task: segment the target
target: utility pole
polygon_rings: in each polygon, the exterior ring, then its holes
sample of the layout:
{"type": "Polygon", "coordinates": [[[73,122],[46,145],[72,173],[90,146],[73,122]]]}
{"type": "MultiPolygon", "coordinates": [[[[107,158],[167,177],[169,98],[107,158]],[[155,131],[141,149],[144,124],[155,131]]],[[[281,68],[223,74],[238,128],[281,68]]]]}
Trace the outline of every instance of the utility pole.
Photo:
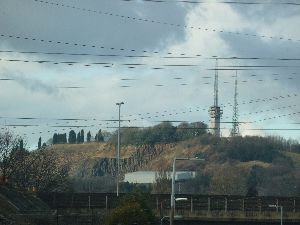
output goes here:
{"type": "MultiPolygon", "coordinates": [[[[194,158],[177,158],[175,157],[173,161],[172,172],[172,178],[171,185],[172,183],[171,189],[171,193],[170,210],[170,225],[174,225],[174,221],[175,207],[175,184],[176,166],[176,161],[181,160],[198,161],[204,161],[204,159],[194,158]]],[[[186,200],[188,199],[182,198],[176,199],[178,200],[186,200]]]]}
{"type": "Polygon", "coordinates": [[[119,115],[118,124],[118,135],[117,152],[117,196],[119,196],[119,188],[120,172],[120,120],[121,122],[120,117],[121,105],[125,103],[124,102],[120,102],[115,104],[118,106],[118,117],[119,115]]]}
{"type": "Polygon", "coordinates": [[[281,206],[277,204],[275,205],[269,205],[270,208],[276,208],[277,211],[278,209],[279,207],[280,209],[280,224],[283,225],[283,208],[282,204],[281,206]]]}

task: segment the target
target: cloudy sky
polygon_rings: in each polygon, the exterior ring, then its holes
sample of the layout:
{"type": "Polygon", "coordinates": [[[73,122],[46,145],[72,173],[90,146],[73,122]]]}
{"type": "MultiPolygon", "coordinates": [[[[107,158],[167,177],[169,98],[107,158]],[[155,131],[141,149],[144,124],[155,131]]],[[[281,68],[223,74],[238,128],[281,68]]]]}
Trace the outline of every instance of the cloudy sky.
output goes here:
{"type": "MultiPolygon", "coordinates": [[[[300,141],[299,131],[286,129],[298,129],[300,110],[299,76],[300,44],[300,4],[280,4],[287,1],[276,1],[256,0],[257,4],[226,4],[215,1],[202,1],[202,3],[182,3],[172,0],[159,3],[139,0],[126,1],[120,0],[66,0],[62,1],[16,0],[0,0],[0,124],[2,130],[7,126],[16,133],[22,135],[26,134],[29,146],[35,146],[40,135],[45,142],[55,132],[64,133],[70,130],[67,126],[84,126],[85,131],[91,130],[93,135],[99,129],[112,131],[117,124],[108,120],[118,119],[118,108],[114,103],[124,101],[121,111],[122,118],[131,122],[123,122],[123,126],[149,126],[164,120],[200,121],[209,122],[208,109],[213,103],[213,93],[216,58],[218,58],[219,80],[219,102],[224,110],[222,121],[232,121],[235,73],[238,77],[238,103],[239,121],[252,122],[239,125],[242,135],[279,135],[300,141]],[[24,127],[15,125],[32,125],[24,127]],[[231,59],[237,57],[243,59],[231,59]]],[[[225,122],[222,126],[222,136],[228,136],[231,124],[225,122]]],[[[77,132],[81,128],[74,128],[77,132]]]]}

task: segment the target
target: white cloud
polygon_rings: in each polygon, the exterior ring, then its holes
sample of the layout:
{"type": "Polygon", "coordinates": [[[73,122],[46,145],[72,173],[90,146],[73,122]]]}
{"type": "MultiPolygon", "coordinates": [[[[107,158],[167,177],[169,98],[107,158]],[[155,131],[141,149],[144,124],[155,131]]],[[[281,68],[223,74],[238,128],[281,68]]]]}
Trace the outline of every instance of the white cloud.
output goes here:
{"type": "Polygon", "coordinates": [[[251,136],[255,135],[258,136],[265,136],[266,133],[262,130],[259,130],[263,128],[263,126],[255,124],[249,123],[244,123],[239,125],[240,129],[240,134],[243,136],[248,136],[246,135],[251,136]],[[254,129],[259,129],[257,130],[254,129]]]}
{"type": "MultiPolygon", "coordinates": [[[[75,11],[60,9],[60,17],[69,16],[62,24],[53,23],[51,14],[46,9],[34,4],[34,8],[40,9],[39,14],[45,13],[42,21],[36,22],[41,26],[49,28],[42,36],[50,40],[69,40],[82,43],[100,43],[100,45],[139,50],[136,54],[143,54],[143,50],[157,50],[161,54],[152,54],[153,58],[105,58],[104,61],[114,62],[113,68],[104,68],[100,66],[84,67],[80,65],[69,66],[25,63],[11,63],[0,61],[0,68],[3,76],[15,76],[19,81],[9,83],[0,89],[0,103],[6,106],[0,114],[15,116],[23,114],[44,117],[92,117],[106,119],[117,118],[116,102],[125,101],[122,111],[123,116],[133,114],[135,118],[144,117],[131,125],[150,125],[155,120],[183,120],[192,121],[203,120],[208,122],[208,108],[213,102],[213,79],[203,79],[204,75],[213,77],[214,72],[206,69],[215,67],[215,60],[205,59],[214,55],[221,56],[265,56],[275,57],[283,53],[299,56],[298,45],[287,45],[273,41],[264,42],[268,39],[250,38],[244,35],[228,34],[227,32],[236,32],[282,36],[299,37],[299,16],[293,12],[292,14],[285,13],[275,16],[264,7],[237,7],[227,4],[195,4],[183,8],[181,3],[170,6],[142,2],[132,8],[126,3],[121,4],[126,8],[119,8],[107,0],[106,10],[118,11],[123,14],[131,14],[163,21],[183,24],[194,29],[173,27],[119,19],[103,16],[98,24],[99,17],[82,14],[79,22],[75,11]],[[150,69],[161,64],[200,64],[196,67],[156,70],[150,69]],[[161,59],[169,52],[178,55],[182,53],[189,55],[201,54],[202,57],[191,59],[161,59]],[[148,64],[138,69],[130,69],[119,64],[127,62],[148,64]],[[56,89],[57,86],[83,86],[83,89],[56,89]],[[62,32],[70,21],[74,22],[67,32],[62,32]],[[135,81],[121,81],[121,78],[135,78],[135,81]],[[155,118],[156,112],[160,112],[159,116],[155,118]],[[126,85],[131,87],[125,88],[119,87],[126,85]],[[157,84],[164,85],[158,88],[157,84]]],[[[284,78],[288,71],[276,69],[270,70],[253,71],[265,81],[259,82],[249,74],[253,72],[239,71],[239,77],[249,82],[239,84],[239,101],[282,95],[298,92],[299,78],[288,82],[284,78]],[[271,79],[271,72],[280,74],[278,82],[271,79]]],[[[46,45],[39,43],[5,39],[0,48],[11,50],[13,45],[18,50],[37,50],[53,52],[88,52],[96,54],[117,53],[109,50],[66,47],[62,45],[46,45]]],[[[232,72],[221,71],[219,75],[220,79],[220,103],[233,102],[233,85],[232,72]],[[224,81],[231,83],[224,85],[224,81]]],[[[240,105],[240,113],[243,114],[261,109],[267,109],[277,104],[284,105],[295,104],[295,99],[245,105],[240,105]]],[[[250,65],[278,63],[273,61],[219,61],[220,65],[250,65]]],[[[21,33],[22,18],[14,17],[14,24],[7,23],[3,32],[21,33]]],[[[1,54],[1,58],[20,58],[34,60],[45,59],[45,56],[29,54],[1,54]]],[[[88,62],[98,61],[95,57],[78,57],[75,61],[88,62]]],[[[52,61],[76,59],[68,56],[51,56],[52,61]]],[[[242,125],[240,129],[263,127],[269,124],[263,123],[259,125],[242,125]]],[[[233,107],[225,107],[224,116],[231,118],[233,107]]],[[[29,31],[34,31],[35,16],[23,24],[31,24],[29,31]]],[[[248,118],[252,120],[263,118],[264,113],[248,118]]],[[[244,130],[242,134],[265,134],[262,132],[252,132],[244,130]]],[[[0,15],[0,23],[4,25],[5,18],[0,15]]],[[[124,50],[121,54],[135,54],[124,50]]],[[[98,5],[93,1],[87,1],[87,5],[92,3],[98,5]]],[[[32,10],[28,4],[26,12],[32,10]]],[[[38,133],[49,128],[43,127],[38,133]]],[[[49,125],[57,122],[50,120],[49,125]]],[[[288,121],[295,117],[287,117],[288,121]]],[[[279,123],[280,119],[273,122],[279,123]]],[[[34,33],[39,34],[38,30],[34,33]]]]}

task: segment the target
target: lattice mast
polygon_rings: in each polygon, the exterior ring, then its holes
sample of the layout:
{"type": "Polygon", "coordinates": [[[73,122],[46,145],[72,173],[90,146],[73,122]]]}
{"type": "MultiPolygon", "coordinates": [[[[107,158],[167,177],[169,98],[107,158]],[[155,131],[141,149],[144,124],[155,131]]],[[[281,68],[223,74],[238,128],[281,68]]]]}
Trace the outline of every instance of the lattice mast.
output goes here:
{"type": "Polygon", "coordinates": [[[216,59],[215,80],[214,78],[214,105],[210,107],[209,112],[211,121],[211,125],[212,133],[214,136],[219,137],[221,136],[220,129],[220,121],[222,113],[223,113],[221,109],[218,105],[218,59],[216,59]]]}
{"type": "Polygon", "coordinates": [[[237,102],[238,94],[238,83],[237,72],[236,70],[235,81],[234,98],[233,111],[233,115],[232,119],[233,125],[231,132],[231,135],[232,137],[237,136],[239,135],[239,131],[238,114],[238,100],[237,102]]]}

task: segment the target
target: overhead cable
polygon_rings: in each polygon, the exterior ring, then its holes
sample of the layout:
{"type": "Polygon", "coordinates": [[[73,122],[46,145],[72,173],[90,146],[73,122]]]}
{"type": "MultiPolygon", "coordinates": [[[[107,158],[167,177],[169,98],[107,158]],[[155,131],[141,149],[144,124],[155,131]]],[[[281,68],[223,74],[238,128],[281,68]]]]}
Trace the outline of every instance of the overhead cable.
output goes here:
{"type": "Polygon", "coordinates": [[[92,13],[109,16],[116,17],[127,20],[131,20],[137,22],[145,22],[154,24],[167,25],[173,27],[183,27],[189,29],[205,31],[220,33],[223,33],[237,35],[242,35],[248,37],[269,39],[278,40],[292,41],[296,42],[300,42],[300,39],[287,38],[283,37],[279,37],[263,35],[246,33],[236,32],[227,31],[214,29],[207,28],[194,26],[190,26],[179,24],[167,22],[164,22],[156,20],[144,18],[134,17],[136,16],[121,15],[117,13],[112,12],[108,12],[100,10],[90,9],[88,8],[78,7],[74,5],[67,5],[69,4],[55,2],[39,0],[31,0],[42,4],[53,5],[51,6],[61,7],[78,10],[83,12],[92,13]]]}
{"type": "Polygon", "coordinates": [[[142,50],[136,49],[129,49],[117,47],[116,46],[112,47],[101,45],[94,44],[80,43],[69,41],[65,41],[51,40],[38,37],[30,37],[21,35],[17,35],[7,34],[0,33],[0,37],[20,40],[31,41],[37,42],[45,44],[53,44],[84,48],[99,48],[103,50],[123,52],[130,52],[130,54],[101,54],[79,53],[53,52],[28,51],[0,50],[0,52],[7,53],[13,53],[34,54],[57,55],[83,56],[108,57],[114,57],[137,58],[149,58],[156,57],[170,59],[185,59],[198,58],[200,57],[206,59],[211,59],[216,60],[214,59],[231,60],[269,60],[292,61],[300,61],[300,58],[296,57],[248,57],[230,56],[228,57],[212,55],[214,56],[206,56],[202,54],[197,54],[189,55],[186,53],[179,53],[171,52],[165,53],[157,51],[142,50]],[[143,53],[141,55],[132,55],[137,52],[143,53]],[[158,54],[164,54],[164,56],[158,56],[158,54]]]}
{"type": "Polygon", "coordinates": [[[236,5],[234,4],[241,5],[283,5],[300,6],[300,3],[292,2],[280,2],[268,1],[270,2],[262,1],[219,1],[206,1],[188,0],[121,0],[119,1],[128,2],[136,2],[140,1],[152,3],[177,3],[196,4],[229,4],[236,5]]]}

